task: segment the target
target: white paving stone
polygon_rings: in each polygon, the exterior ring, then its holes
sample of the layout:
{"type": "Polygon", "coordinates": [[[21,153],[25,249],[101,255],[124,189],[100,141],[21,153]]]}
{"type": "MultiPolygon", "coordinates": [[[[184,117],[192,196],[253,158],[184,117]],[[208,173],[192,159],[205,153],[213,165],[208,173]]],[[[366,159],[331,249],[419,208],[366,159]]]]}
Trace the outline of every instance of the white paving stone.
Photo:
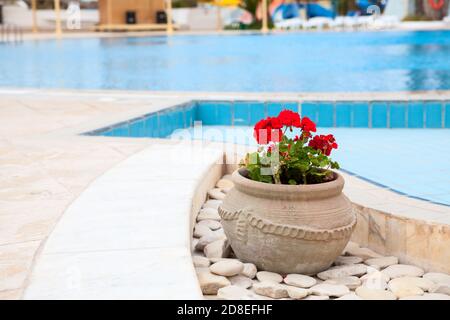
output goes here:
{"type": "Polygon", "coordinates": [[[212,233],[212,230],[208,227],[204,225],[196,224],[194,228],[193,236],[197,238],[202,238],[200,237],[206,236],[212,233]]]}
{"type": "Polygon", "coordinates": [[[213,199],[208,199],[202,206],[202,208],[210,208],[215,209],[217,210],[222,203],[224,201],[213,199]]]}
{"type": "Polygon", "coordinates": [[[350,240],[344,249],[342,253],[342,255],[348,255],[348,252],[356,249],[360,248],[360,245],[354,242],[351,241],[350,240]]]}
{"type": "Polygon", "coordinates": [[[309,288],[313,286],[317,283],[317,280],[312,277],[304,275],[296,274],[289,274],[283,279],[284,283],[289,284],[287,285],[303,288],[309,288]]]}
{"type": "Polygon", "coordinates": [[[395,295],[391,292],[387,290],[372,289],[362,286],[356,289],[355,293],[361,298],[365,300],[395,300],[397,299],[395,295]]]}
{"type": "Polygon", "coordinates": [[[309,290],[297,287],[290,286],[286,286],[289,297],[293,299],[298,300],[302,299],[309,295],[310,291],[309,290]]]}
{"type": "Polygon", "coordinates": [[[200,286],[201,289],[204,295],[217,295],[219,289],[231,285],[231,283],[226,277],[213,274],[212,273],[203,271],[204,272],[199,272],[197,273],[200,286]]]}
{"type": "Polygon", "coordinates": [[[217,188],[222,189],[230,189],[234,187],[234,183],[231,180],[227,179],[221,179],[217,182],[216,186],[217,188]]]}
{"type": "Polygon", "coordinates": [[[208,194],[212,199],[221,200],[225,199],[226,195],[219,188],[215,188],[208,191],[208,194]]]}
{"type": "Polygon", "coordinates": [[[359,264],[363,262],[363,259],[359,257],[353,256],[340,256],[334,261],[334,265],[338,266],[345,265],[359,264]]]}
{"type": "Polygon", "coordinates": [[[428,291],[435,293],[450,295],[450,275],[441,273],[427,273],[423,275],[423,278],[432,281],[435,285],[428,291]]]}
{"type": "Polygon", "coordinates": [[[192,258],[194,266],[197,267],[202,267],[206,268],[210,266],[210,262],[208,258],[200,256],[193,256],[192,258]]]}
{"type": "Polygon", "coordinates": [[[248,300],[251,296],[251,292],[248,290],[239,286],[234,285],[230,285],[230,286],[223,287],[219,289],[217,293],[217,297],[220,299],[229,300],[248,300]]]}
{"type": "Polygon", "coordinates": [[[370,266],[380,268],[378,269],[383,269],[389,266],[393,265],[398,264],[398,258],[393,256],[391,256],[387,257],[375,258],[367,259],[364,263],[370,266]]]}
{"type": "Polygon", "coordinates": [[[230,259],[228,260],[224,260],[217,262],[213,264],[209,267],[211,272],[218,275],[226,276],[228,277],[237,275],[241,273],[244,267],[243,263],[237,260],[234,260],[230,259]]]}
{"type": "Polygon", "coordinates": [[[313,295],[317,295],[335,297],[340,297],[350,293],[350,291],[348,287],[344,285],[339,285],[326,283],[322,283],[314,286],[309,289],[310,291],[313,295]]]}
{"type": "Polygon", "coordinates": [[[418,296],[410,296],[403,298],[399,299],[402,300],[450,300],[450,295],[435,293],[425,293],[424,295],[418,296]]]}
{"type": "Polygon", "coordinates": [[[363,283],[362,287],[363,286],[369,289],[382,290],[383,290],[387,289],[387,285],[390,279],[389,276],[388,276],[383,273],[378,271],[374,271],[369,274],[367,274],[360,278],[363,283]]]}
{"type": "Polygon", "coordinates": [[[438,293],[443,294],[450,295],[450,285],[445,283],[441,284],[437,284],[429,291],[433,293],[438,293]]]}
{"type": "Polygon", "coordinates": [[[442,273],[438,273],[432,272],[431,273],[427,273],[423,275],[423,278],[430,280],[437,284],[449,284],[450,286],[450,275],[442,273]]]}
{"type": "Polygon", "coordinates": [[[361,286],[362,282],[361,281],[358,277],[353,276],[350,276],[346,277],[332,279],[329,279],[324,282],[325,284],[342,285],[346,286],[350,289],[353,290],[360,286],[361,286]]]}
{"type": "Polygon", "coordinates": [[[364,260],[372,258],[379,258],[383,257],[379,254],[367,248],[363,248],[349,247],[350,248],[346,249],[346,254],[352,256],[356,256],[361,258],[364,260]]]}
{"type": "Polygon", "coordinates": [[[206,220],[200,220],[198,223],[198,225],[203,225],[207,227],[213,231],[217,230],[221,228],[222,228],[222,226],[220,222],[216,220],[204,219],[206,220]]]}
{"type": "Polygon", "coordinates": [[[330,297],[328,296],[322,296],[314,295],[310,295],[305,298],[301,300],[330,300],[330,297]]]}
{"type": "Polygon", "coordinates": [[[228,255],[229,251],[229,246],[227,240],[217,240],[205,246],[204,251],[206,257],[211,259],[212,258],[224,258],[228,255]]]}
{"type": "Polygon", "coordinates": [[[334,300],[363,300],[362,298],[357,295],[353,292],[350,293],[336,299],[334,300]]]}
{"type": "Polygon", "coordinates": [[[221,219],[217,209],[207,207],[200,210],[199,214],[197,216],[197,221],[206,220],[211,220],[220,221],[221,219]]]}
{"type": "Polygon", "coordinates": [[[264,282],[260,282],[253,285],[254,292],[260,295],[265,296],[276,299],[285,298],[289,297],[286,286],[280,284],[273,281],[262,281],[264,282]]]}
{"type": "Polygon", "coordinates": [[[400,277],[402,278],[397,278],[390,281],[395,281],[396,283],[401,282],[405,282],[420,288],[424,291],[431,291],[434,287],[435,289],[435,283],[428,279],[419,277],[400,277]]]}
{"type": "Polygon", "coordinates": [[[347,265],[334,267],[322,272],[317,275],[320,279],[325,280],[345,277],[350,276],[359,276],[364,275],[367,271],[367,266],[366,266],[362,264],[356,264],[354,265],[347,265]]]}
{"type": "Polygon", "coordinates": [[[397,298],[402,298],[410,296],[414,296],[423,295],[424,291],[406,278],[396,278],[391,280],[388,284],[389,289],[395,294],[397,298]]]}
{"type": "Polygon", "coordinates": [[[421,277],[424,273],[423,269],[420,268],[415,266],[409,265],[399,264],[397,265],[392,265],[381,271],[383,273],[390,277],[391,279],[396,278],[409,276],[412,277],[421,277]]]}
{"type": "Polygon", "coordinates": [[[232,284],[233,285],[241,287],[247,289],[253,286],[253,281],[249,278],[242,275],[234,275],[236,276],[229,277],[229,279],[232,284]]]}
{"type": "Polygon", "coordinates": [[[256,276],[259,281],[262,282],[269,282],[281,283],[283,280],[282,276],[280,274],[272,272],[264,271],[259,271],[261,272],[257,272],[256,276]]]}
{"type": "Polygon", "coordinates": [[[244,268],[242,272],[241,273],[242,275],[247,277],[251,279],[255,278],[257,273],[257,269],[255,265],[252,263],[244,263],[244,268]]]}
{"type": "Polygon", "coordinates": [[[220,240],[224,240],[227,238],[226,237],[223,233],[219,233],[215,231],[216,232],[212,232],[198,239],[196,244],[195,247],[196,250],[204,250],[205,247],[209,244],[215,241],[220,240]]]}

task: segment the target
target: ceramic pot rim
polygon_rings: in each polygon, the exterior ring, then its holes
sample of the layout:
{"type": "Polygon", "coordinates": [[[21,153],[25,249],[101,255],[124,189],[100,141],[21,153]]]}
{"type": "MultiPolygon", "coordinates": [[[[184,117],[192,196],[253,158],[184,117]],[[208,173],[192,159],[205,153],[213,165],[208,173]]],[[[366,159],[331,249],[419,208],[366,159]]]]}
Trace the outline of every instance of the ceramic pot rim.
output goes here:
{"type": "Polygon", "coordinates": [[[309,199],[318,198],[327,198],[332,196],[339,195],[342,191],[345,183],[343,178],[339,173],[332,171],[335,175],[336,179],[332,181],[319,184],[305,185],[284,185],[272,184],[255,181],[245,177],[241,173],[242,168],[235,171],[232,175],[232,179],[237,189],[244,193],[271,198],[305,198],[309,199]]]}

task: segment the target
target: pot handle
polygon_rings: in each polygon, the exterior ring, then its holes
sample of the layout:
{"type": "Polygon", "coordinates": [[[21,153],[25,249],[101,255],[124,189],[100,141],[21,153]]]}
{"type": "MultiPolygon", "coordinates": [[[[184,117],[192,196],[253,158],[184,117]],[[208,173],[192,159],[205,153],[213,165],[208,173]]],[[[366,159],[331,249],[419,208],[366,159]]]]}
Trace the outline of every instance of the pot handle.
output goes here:
{"type": "Polygon", "coordinates": [[[226,210],[219,206],[219,213],[223,221],[224,219],[229,221],[236,220],[235,232],[237,240],[238,240],[246,244],[248,239],[248,235],[249,219],[248,218],[249,214],[255,215],[254,210],[248,207],[234,212],[230,212],[226,210]]]}
{"type": "Polygon", "coordinates": [[[244,210],[241,210],[238,216],[236,224],[236,238],[240,241],[246,244],[248,239],[248,222],[247,215],[248,217],[248,212],[246,209],[242,209],[244,210]]]}

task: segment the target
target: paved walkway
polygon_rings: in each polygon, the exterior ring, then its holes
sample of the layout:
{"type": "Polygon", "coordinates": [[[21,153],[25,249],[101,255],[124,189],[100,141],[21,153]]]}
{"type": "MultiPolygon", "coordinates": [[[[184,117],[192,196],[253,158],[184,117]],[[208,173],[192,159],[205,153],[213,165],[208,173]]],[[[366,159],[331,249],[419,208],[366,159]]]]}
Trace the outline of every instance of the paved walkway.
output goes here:
{"type": "Polygon", "coordinates": [[[34,260],[42,245],[66,209],[92,181],[109,169],[131,155],[152,144],[151,139],[131,139],[75,136],[77,132],[117,122],[117,120],[129,118],[184,101],[183,99],[132,97],[123,96],[119,99],[113,100],[110,96],[101,94],[90,96],[57,94],[53,95],[37,94],[21,92],[10,94],[3,92],[0,96],[0,287],[0,299],[17,299],[21,297],[34,260]]]}
{"type": "Polygon", "coordinates": [[[222,166],[214,166],[214,162],[223,158],[223,149],[198,145],[209,157],[203,161],[186,161],[191,145],[183,143],[155,141],[152,145],[125,160],[94,181],[75,202],[71,204],[48,239],[36,263],[24,295],[24,299],[201,299],[202,297],[191,258],[190,231],[190,213],[194,208],[199,209],[202,201],[194,203],[198,186],[207,181],[211,189],[222,173],[222,166]],[[211,172],[217,173],[207,180],[211,172]]]}

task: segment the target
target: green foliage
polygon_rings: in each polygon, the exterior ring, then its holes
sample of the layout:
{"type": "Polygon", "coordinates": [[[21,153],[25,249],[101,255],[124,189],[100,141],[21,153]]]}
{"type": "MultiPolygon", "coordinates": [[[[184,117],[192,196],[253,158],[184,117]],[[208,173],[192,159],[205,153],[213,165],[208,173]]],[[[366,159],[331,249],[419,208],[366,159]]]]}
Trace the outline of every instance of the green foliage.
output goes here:
{"type": "Polygon", "coordinates": [[[285,136],[282,139],[278,144],[267,150],[263,147],[257,152],[248,154],[240,166],[246,168],[248,177],[253,180],[266,183],[295,185],[316,184],[334,180],[335,176],[330,169],[339,169],[339,164],[324,154],[320,151],[306,145],[308,138],[300,139],[296,141],[285,136]],[[270,174],[263,174],[264,170],[269,170],[270,174]]]}

